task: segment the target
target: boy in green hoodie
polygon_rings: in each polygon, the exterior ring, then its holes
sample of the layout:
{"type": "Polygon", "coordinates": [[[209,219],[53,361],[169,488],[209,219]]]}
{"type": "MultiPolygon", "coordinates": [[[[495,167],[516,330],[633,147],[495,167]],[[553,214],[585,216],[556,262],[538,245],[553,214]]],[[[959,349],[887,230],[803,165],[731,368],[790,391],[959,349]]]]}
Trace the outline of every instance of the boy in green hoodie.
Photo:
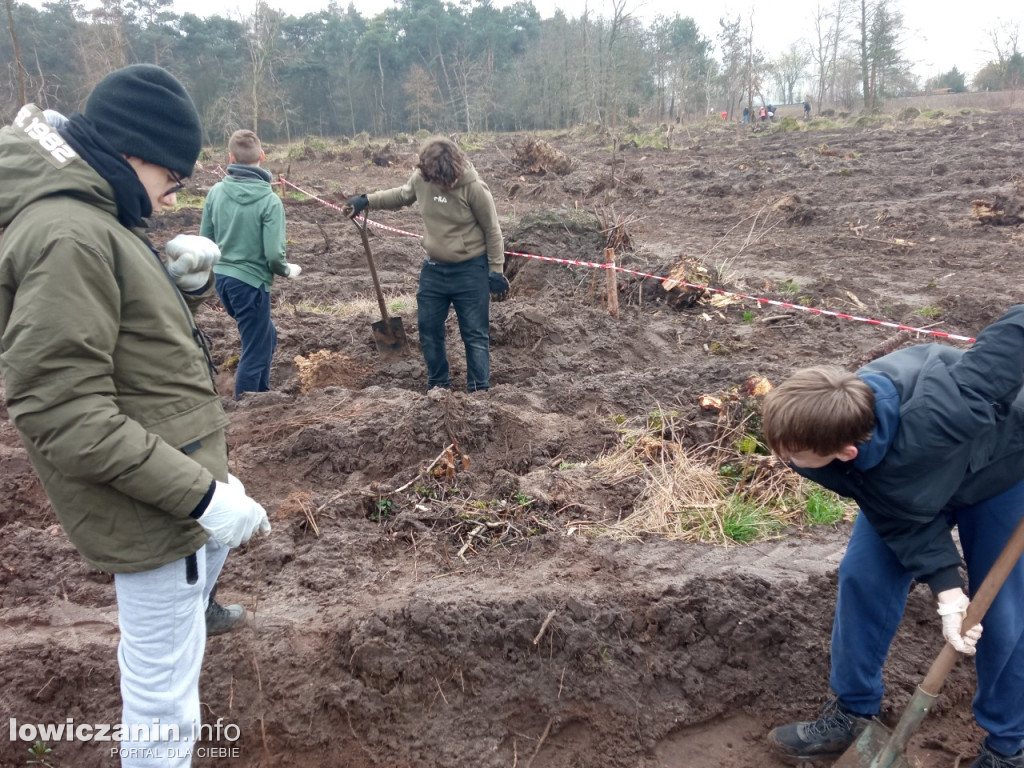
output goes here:
{"type": "Polygon", "coordinates": [[[227,176],[209,191],[204,205],[200,234],[216,242],[221,252],[221,260],[214,269],[217,293],[228,314],[236,321],[241,339],[241,354],[235,377],[235,400],[239,399],[243,393],[268,391],[271,364],[278,336],[271,317],[270,290],[276,275],[295,279],[301,272],[301,266],[287,263],[285,255],[285,217],[283,205],[271,186],[272,175],[259,165],[266,158],[259,139],[251,130],[239,130],[232,134],[228,142],[229,164],[227,176]]]}

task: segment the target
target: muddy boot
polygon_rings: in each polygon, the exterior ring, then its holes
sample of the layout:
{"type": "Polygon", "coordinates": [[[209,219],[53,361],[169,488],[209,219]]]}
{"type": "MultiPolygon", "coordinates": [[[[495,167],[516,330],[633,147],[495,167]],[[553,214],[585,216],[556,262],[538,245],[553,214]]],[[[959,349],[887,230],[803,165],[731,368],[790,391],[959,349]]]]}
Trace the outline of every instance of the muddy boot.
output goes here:
{"type": "Polygon", "coordinates": [[[247,614],[243,606],[235,604],[221,607],[214,599],[217,589],[216,584],[210,595],[205,613],[206,633],[208,637],[225,633],[244,625],[247,614]]]}
{"type": "Polygon", "coordinates": [[[971,768],[1024,768],[1024,749],[1013,756],[1006,756],[1001,754],[990,748],[987,744],[983,743],[978,756],[971,765],[971,768]]]}
{"type": "Polygon", "coordinates": [[[771,748],[783,761],[795,764],[804,762],[837,758],[843,754],[870,722],[871,717],[851,712],[837,699],[833,699],[826,704],[818,720],[793,723],[777,727],[770,732],[768,739],[771,748]]]}

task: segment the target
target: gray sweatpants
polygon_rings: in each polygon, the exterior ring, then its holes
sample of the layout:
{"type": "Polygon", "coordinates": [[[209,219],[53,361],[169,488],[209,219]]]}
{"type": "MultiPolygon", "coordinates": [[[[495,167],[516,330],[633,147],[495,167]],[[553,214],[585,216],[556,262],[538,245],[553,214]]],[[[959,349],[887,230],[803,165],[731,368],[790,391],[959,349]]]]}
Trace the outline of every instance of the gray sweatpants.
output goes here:
{"type": "Polygon", "coordinates": [[[206,641],[205,618],[206,604],[230,549],[211,540],[191,558],[185,558],[146,572],[115,575],[120,637],[118,656],[121,679],[123,740],[120,754],[122,768],[189,768],[201,722],[198,683],[206,641]]]}

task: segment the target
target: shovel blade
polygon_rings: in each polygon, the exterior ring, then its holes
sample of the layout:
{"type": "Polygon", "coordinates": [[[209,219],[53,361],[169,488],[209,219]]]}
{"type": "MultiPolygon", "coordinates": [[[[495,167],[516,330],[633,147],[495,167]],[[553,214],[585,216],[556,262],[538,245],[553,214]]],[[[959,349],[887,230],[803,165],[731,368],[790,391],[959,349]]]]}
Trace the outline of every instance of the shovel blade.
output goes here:
{"type": "Polygon", "coordinates": [[[392,354],[400,352],[406,348],[407,344],[406,336],[401,318],[394,317],[372,323],[371,328],[375,344],[379,352],[386,354],[392,354]]]}
{"type": "Polygon", "coordinates": [[[878,760],[883,754],[891,736],[891,731],[877,720],[872,720],[851,746],[840,757],[833,765],[833,768],[911,768],[902,754],[893,755],[891,759],[878,760]]]}

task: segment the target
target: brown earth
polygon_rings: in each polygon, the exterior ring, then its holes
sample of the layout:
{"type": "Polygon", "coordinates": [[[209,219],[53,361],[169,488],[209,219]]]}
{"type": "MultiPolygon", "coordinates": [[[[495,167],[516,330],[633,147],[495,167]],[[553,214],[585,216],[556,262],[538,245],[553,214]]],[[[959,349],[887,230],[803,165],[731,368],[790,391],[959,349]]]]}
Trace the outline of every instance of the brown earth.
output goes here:
{"type": "MultiPolygon", "coordinates": [[[[379,317],[357,231],[339,212],[317,201],[288,199],[289,258],[306,269],[300,278],[275,285],[275,319],[280,335],[271,393],[227,400],[232,469],[271,513],[274,532],[235,551],[223,573],[221,598],[246,604],[255,616],[244,630],[210,640],[201,685],[205,718],[239,725],[238,758],[197,760],[195,765],[496,768],[636,768],[773,766],[763,736],[773,724],[813,713],[827,695],[828,649],[836,570],[849,528],[791,526],[773,539],[730,548],[643,536],[628,540],[599,534],[629,514],[642,485],[601,476],[595,460],[620,446],[619,424],[665,408],[685,414],[683,444],[699,445],[715,432],[716,416],[697,407],[698,396],[735,391],[752,373],[778,380],[794,367],[821,362],[853,363],[893,336],[897,329],[754,302],[689,304],[651,278],[620,274],[617,319],[605,307],[605,271],[510,255],[511,299],[492,306],[492,390],[464,394],[464,358],[453,318],[448,342],[457,391],[426,393],[412,300],[422,253],[417,239],[378,229],[370,237],[384,289],[399,308],[412,347],[407,355],[386,360],[374,348],[369,325],[379,317]]],[[[972,337],[1021,297],[1020,228],[1021,112],[962,112],[934,119],[772,133],[716,124],[675,130],[671,150],[639,150],[607,136],[564,134],[548,141],[574,161],[563,175],[521,165],[522,137],[501,136],[468,153],[494,193],[510,251],[603,263],[607,236],[626,249],[616,258],[630,270],[666,276],[676,265],[724,290],[972,337]]],[[[116,606],[111,578],[84,566],[56,524],[11,424],[0,422],[0,703],[21,723],[118,721],[116,606]]],[[[391,148],[399,163],[376,166],[359,149],[267,164],[303,188],[339,205],[349,194],[398,185],[408,177],[416,148],[411,142],[391,148]]],[[[911,748],[911,763],[922,768],[967,764],[980,737],[969,710],[974,674],[963,663],[911,748]]],[[[918,587],[886,669],[885,717],[892,723],[941,645],[930,597],[918,587]]],[[[220,364],[238,353],[234,324],[214,305],[199,313],[220,364]]],[[[49,757],[54,765],[88,768],[114,763],[98,745],[60,742],[49,757]]],[[[154,218],[155,240],[198,230],[199,212],[185,209],[154,218]]],[[[373,221],[420,233],[419,213],[373,211],[373,221]]],[[[0,765],[24,765],[27,744],[0,738],[0,765]]]]}

